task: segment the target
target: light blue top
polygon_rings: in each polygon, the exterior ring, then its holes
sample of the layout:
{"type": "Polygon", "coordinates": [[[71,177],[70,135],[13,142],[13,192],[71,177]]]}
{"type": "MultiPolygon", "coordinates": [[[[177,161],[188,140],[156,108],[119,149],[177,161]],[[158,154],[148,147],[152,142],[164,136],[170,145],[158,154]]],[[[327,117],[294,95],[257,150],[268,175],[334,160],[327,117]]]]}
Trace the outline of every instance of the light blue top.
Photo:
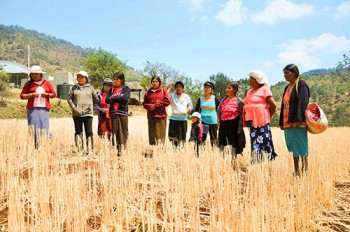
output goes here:
{"type": "Polygon", "coordinates": [[[177,94],[175,93],[170,93],[171,102],[171,106],[173,113],[171,117],[169,118],[172,120],[183,121],[187,121],[187,115],[188,109],[191,110],[192,110],[193,107],[191,99],[189,95],[182,92],[181,99],[179,99],[177,94]]]}
{"type": "Polygon", "coordinates": [[[213,96],[210,100],[206,102],[203,97],[200,97],[200,98],[201,118],[203,123],[213,125],[219,123],[217,122],[218,118],[216,109],[215,96],[213,96]]]}

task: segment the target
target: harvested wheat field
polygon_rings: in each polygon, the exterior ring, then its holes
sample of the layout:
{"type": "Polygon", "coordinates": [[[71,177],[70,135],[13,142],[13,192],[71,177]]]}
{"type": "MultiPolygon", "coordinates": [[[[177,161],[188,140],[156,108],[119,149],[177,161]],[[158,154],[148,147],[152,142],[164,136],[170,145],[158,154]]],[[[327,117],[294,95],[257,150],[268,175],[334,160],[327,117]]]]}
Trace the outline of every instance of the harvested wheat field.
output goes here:
{"type": "MultiPolygon", "coordinates": [[[[293,167],[291,154],[287,152],[282,131],[277,128],[272,129],[275,146],[278,156],[276,161],[250,165],[249,144],[244,152],[244,156],[239,156],[236,167],[232,168],[230,155],[221,155],[217,149],[212,150],[208,147],[200,152],[201,157],[197,158],[191,145],[186,145],[182,150],[173,150],[169,142],[153,150],[153,158],[145,158],[144,153],[149,152],[147,130],[147,121],[145,116],[129,117],[129,127],[130,133],[129,146],[122,157],[117,157],[116,152],[107,141],[95,137],[95,152],[87,155],[75,152],[74,141],[74,128],[72,119],[50,119],[52,139],[45,138],[38,150],[34,149],[25,120],[1,120],[0,143],[0,231],[348,231],[350,227],[350,159],[350,128],[330,128],[321,135],[309,135],[310,146],[309,173],[300,177],[292,177],[293,167]]],[[[94,128],[98,127],[94,118],[94,128]]]]}

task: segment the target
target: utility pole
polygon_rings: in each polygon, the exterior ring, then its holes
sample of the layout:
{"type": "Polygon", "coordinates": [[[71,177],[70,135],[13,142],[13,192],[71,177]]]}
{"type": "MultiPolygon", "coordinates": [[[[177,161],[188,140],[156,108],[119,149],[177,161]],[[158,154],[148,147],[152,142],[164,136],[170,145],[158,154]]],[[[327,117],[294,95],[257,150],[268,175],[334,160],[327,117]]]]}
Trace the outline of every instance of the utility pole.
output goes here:
{"type": "Polygon", "coordinates": [[[28,68],[30,68],[30,44],[28,44],[28,68]]]}

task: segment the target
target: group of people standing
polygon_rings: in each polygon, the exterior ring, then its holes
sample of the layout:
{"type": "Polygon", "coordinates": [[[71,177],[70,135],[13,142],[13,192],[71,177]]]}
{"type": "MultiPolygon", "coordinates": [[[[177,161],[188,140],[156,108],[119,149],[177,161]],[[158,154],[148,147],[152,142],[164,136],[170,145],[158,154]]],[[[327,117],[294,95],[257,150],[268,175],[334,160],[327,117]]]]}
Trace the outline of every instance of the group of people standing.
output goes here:
{"type": "MultiPolygon", "coordinates": [[[[168,115],[169,117],[168,137],[176,148],[186,142],[187,126],[187,118],[190,112],[192,121],[189,141],[193,141],[196,145],[197,155],[199,155],[199,147],[209,135],[211,146],[219,146],[221,151],[226,146],[230,146],[233,159],[238,154],[242,153],[246,143],[243,127],[248,127],[251,146],[251,162],[255,163],[265,160],[273,160],[277,155],[274,148],[270,125],[271,119],[276,110],[276,105],[265,74],[259,70],[252,70],[248,75],[250,87],[243,101],[237,94],[239,86],[232,82],[226,84],[226,96],[220,101],[214,94],[215,88],[214,83],[208,81],[204,83],[203,95],[198,99],[194,110],[190,96],[183,91],[185,87],[183,81],[178,81],[167,89],[162,87],[161,79],[157,76],[151,77],[151,87],[146,91],[142,105],[147,111],[149,145],[163,144],[165,141],[168,115]]],[[[130,98],[130,89],[125,83],[125,77],[123,73],[117,71],[112,78],[105,78],[102,89],[98,92],[90,85],[88,73],[80,70],[77,74],[77,83],[70,88],[68,102],[71,107],[75,130],[75,142],[78,150],[84,149],[83,136],[84,127],[87,149],[93,150],[93,133],[92,124],[94,107],[98,112],[98,136],[107,137],[117,149],[117,155],[121,154],[127,143],[128,135],[128,102],[130,98]]],[[[288,150],[294,154],[294,174],[298,176],[301,171],[307,171],[308,166],[308,140],[304,112],[308,104],[310,94],[309,89],[305,81],[300,79],[298,67],[291,63],[283,69],[285,80],[289,82],[284,91],[281,106],[279,124],[284,133],[288,150]],[[301,158],[302,164],[301,170],[298,165],[301,158]]],[[[40,66],[34,66],[30,69],[29,80],[24,86],[20,98],[28,100],[27,107],[28,124],[34,128],[35,147],[38,148],[38,131],[48,134],[49,120],[50,98],[54,98],[56,94],[49,81],[43,80],[43,73],[40,66]]]]}

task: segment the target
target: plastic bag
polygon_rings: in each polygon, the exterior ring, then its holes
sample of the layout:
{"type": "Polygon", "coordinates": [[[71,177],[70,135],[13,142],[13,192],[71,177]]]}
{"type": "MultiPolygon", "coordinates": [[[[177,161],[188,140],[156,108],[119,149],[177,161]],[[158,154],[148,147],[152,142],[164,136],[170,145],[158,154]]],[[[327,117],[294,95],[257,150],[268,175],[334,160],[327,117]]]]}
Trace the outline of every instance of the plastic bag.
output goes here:
{"type": "Polygon", "coordinates": [[[317,134],[321,133],[327,129],[328,125],[328,121],[326,116],[323,111],[318,105],[317,103],[310,103],[305,111],[305,115],[307,128],[308,131],[313,134],[317,134]]]}

